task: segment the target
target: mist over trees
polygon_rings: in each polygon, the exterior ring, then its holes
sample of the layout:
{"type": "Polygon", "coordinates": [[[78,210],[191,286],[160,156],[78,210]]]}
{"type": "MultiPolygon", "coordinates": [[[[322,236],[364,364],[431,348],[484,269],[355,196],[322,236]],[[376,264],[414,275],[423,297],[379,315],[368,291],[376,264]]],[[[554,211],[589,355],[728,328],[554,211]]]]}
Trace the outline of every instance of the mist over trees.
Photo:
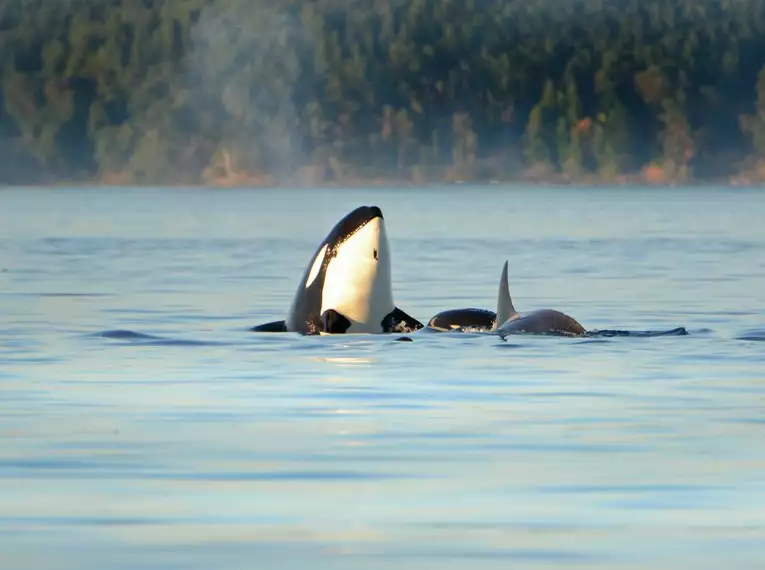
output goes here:
{"type": "Polygon", "coordinates": [[[665,183],[717,180],[740,182],[765,181],[765,4],[757,0],[18,0],[0,3],[0,183],[86,182],[152,184],[310,184],[403,180],[413,182],[531,180],[616,183],[636,180],[665,183]]]}

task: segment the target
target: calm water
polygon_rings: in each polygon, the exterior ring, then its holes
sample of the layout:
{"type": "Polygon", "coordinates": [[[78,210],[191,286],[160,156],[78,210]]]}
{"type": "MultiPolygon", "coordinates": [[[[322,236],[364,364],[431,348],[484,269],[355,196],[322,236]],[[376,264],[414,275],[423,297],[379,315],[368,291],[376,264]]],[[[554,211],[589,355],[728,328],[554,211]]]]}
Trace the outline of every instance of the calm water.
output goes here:
{"type": "Polygon", "coordinates": [[[763,190],[697,189],[616,190],[468,188],[313,191],[0,189],[0,556],[6,569],[37,569],[468,568],[754,568],[765,560],[765,341],[765,203],[763,190]],[[394,342],[391,336],[304,337],[247,333],[253,324],[283,317],[304,267],[319,241],[343,214],[363,203],[380,205],[386,217],[393,255],[394,298],[399,306],[424,322],[438,310],[463,306],[493,307],[501,265],[508,258],[512,296],[519,311],[550,307],[573,314],[587,329],[657,330],[686,326],[688,337],[572,339],[445,334],[413,335],[414,343],[394,342]],[[101,333],[119,330],[151,336],[101,333]]]}

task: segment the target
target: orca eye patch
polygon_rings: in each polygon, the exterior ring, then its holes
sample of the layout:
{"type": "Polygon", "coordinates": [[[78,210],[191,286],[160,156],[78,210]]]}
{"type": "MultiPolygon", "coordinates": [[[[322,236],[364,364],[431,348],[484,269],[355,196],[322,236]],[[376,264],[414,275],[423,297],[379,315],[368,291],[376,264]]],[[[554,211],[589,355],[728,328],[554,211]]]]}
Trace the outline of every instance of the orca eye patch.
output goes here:
{"type": "Polygon", "coordinates": [[[375,260],[378,260],[378,250],[376,249],[373,250],[373,255],[375,260]]]}

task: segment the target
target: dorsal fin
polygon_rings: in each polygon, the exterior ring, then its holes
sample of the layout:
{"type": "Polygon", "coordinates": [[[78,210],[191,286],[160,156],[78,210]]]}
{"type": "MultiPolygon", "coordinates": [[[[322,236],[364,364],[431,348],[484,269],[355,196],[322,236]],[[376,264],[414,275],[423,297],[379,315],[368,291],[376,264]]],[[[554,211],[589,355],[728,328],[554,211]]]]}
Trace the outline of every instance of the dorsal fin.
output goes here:
{"type": "Polygon", "coordinates": [[[509,291],[508,276],[508,261],[506,260],[504,264],[500,280],[498,291],[497,309],[496,313],[497,317],[493,328],[495,329],[499,327],[509,319],[513,317],[519,316],[513,305],[509,291]]]}

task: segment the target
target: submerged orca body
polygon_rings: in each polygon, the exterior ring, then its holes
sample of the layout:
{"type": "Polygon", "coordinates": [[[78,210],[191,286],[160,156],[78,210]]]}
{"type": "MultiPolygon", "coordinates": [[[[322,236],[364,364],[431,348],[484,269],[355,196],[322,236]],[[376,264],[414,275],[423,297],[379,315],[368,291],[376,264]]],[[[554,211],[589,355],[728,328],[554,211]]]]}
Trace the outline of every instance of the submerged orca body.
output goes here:
{"type": "Polygon", "coordinates": [[[485,309],[468,308],[447,310],[439,313],[430,319],[428,326],[437,330],[473,330],[485,332],[494,331],[502,338],[511,334],[547,334],[567,336],[582,336],[587,332],[574,318],[555,310],[543,309],[522,315],[515,310],[509,291],[508,278],[508,262],[506,261],[503,267],[498,290],[497,311],[493,312],[485,309]]]}
{"type": "Polygon", "coordinates": [[[511,334],[529,333],[534,334],[546,334],[564,336],[582,336],[586,334],[586,330],[573,318],[559,311],[550,309],[541,309],[513,319],[508,320],[496,329],[497,334],[502,338],[511,334]]]}
{"type": "Polygon", "coordinates": [[[302,276],[285,320],[261,324],[249,330],[257,332],[297,332],[303,334],[330,334],[411,332],[424,328],[421,323],[395,306],[392,294],[390,250],[382,212],[378,206],[361,206],[352,211],[339,221],[317,248],[302,276]]]}

